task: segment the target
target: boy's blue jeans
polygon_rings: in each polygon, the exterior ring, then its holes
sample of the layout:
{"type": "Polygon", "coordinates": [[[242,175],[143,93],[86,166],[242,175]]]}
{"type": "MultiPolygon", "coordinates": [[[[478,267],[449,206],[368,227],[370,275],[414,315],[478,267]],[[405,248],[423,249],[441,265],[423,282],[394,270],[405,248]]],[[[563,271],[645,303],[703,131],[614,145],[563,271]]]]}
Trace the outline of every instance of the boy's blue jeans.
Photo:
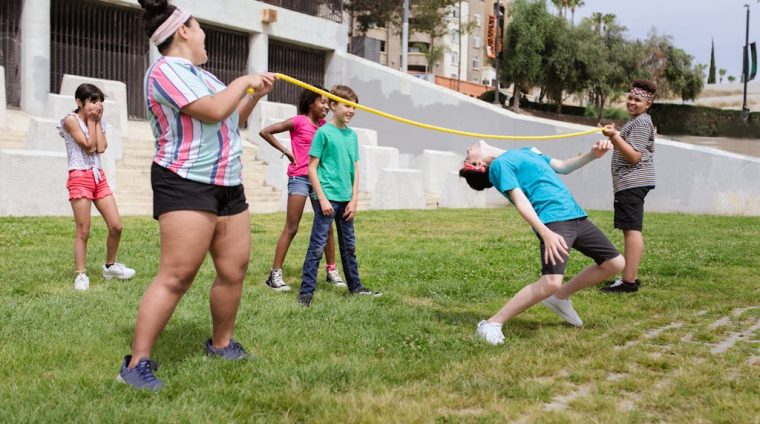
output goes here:
{"type": "Polygon", "coordinates": [[[316,290],[318,269],[327,240],[328,232],[334,220],[336,224],[337,236],[344,276],[350,292],[354,292],[362,288],[358,270],[358,265],[355,253],[355,236],[353,219],[347,220],[342,216],[349,202],[340,202],[330,201],[334,211],[332,215],[326,216],[322,214],[317,201],[315,205],[314,217],[309,245],[303,265],[300,295],[311,294],[316,290]]]}

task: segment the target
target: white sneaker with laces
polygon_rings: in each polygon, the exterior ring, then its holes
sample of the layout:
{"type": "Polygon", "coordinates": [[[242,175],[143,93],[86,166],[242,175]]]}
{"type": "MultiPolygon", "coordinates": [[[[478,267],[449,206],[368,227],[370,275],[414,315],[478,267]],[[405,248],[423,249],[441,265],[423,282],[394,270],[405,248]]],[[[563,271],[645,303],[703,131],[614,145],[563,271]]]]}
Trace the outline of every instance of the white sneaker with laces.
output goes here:
{"type": "Polygon", "coordinates": [[[88,276],[84,273],[78,273],[76,277],[75,278],[74,284],[74,288],[79,291],[85,291],[89,289],[89,280],[88,276]]]}
{"type": "Polygon", "coordinates": [[[479,321],[476,331],[476,335],[483,339],[490,344],[495,345],[499,345],[504,343],[504,336],[502,332],[502,324],[494,323],[490,323],[485,320],[479,321]]]}
{"type": "Polygon", "coordinates": [[[583,326],[583,322],[572,306],[572,302],[568,299],[564,300],[553,295],[542,301],[543,305],[557,314],[567,322],[574,326],[579,327],[583,326]]]}
{"type": "Polygon", "coordinates": [[[104,279],[109,280],[115,277],[116,278],[122,280],[126,280],[131,278],[136,274],[135,270],[128,267],[121,263],[116,262],[109,267],[103,266],[103,275],[104,279]]]}
{"type": "Polygon", "coordinates": [[[268,278],[265,283],[267,286],[275,291],[290,291],[290,287],[284,282],[282,275],[282,269],[272,269],[268,278]]]}
{"type": "Polygon", "coordinates": [[[335,287],[347,287],[346,283],[343,281],[340,275],[337,270],[327,271],[327,274],[326,281],[335,287]]]}

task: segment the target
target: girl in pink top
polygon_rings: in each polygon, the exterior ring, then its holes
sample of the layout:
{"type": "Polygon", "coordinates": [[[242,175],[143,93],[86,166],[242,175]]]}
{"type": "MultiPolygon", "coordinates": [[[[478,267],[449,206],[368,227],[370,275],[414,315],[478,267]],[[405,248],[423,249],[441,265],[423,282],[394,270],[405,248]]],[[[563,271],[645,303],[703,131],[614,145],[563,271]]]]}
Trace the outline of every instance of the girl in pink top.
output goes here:
{"type": "MultiPolygon", "coordinates": [[[[314,207],[313,191],[308,175],[309,151],[315,131],[324,124],[328,109],[327,97],[305,90],[300,95],[298,105],[298,115],[263,129],[258,134],[272,146],[283,153],[290,161],[287,172],[288,178],[288,197],[286,221],[285,226],[277,242],[273,265],[265,285],[276,291],[289,291],[290,287],[284,281],[282,275],[282,266],[289,247],[297,232],[307,198],[311,198],[314,207]],[[272,136],[289,130],[291,141],[291,151],[289,151],[272,136]]],[[[329,233],[325,252],[327,263],[327,282],[337,287],[345,287],[345,284],[337,271],[334,238],[332,228],[329,233]]]]}

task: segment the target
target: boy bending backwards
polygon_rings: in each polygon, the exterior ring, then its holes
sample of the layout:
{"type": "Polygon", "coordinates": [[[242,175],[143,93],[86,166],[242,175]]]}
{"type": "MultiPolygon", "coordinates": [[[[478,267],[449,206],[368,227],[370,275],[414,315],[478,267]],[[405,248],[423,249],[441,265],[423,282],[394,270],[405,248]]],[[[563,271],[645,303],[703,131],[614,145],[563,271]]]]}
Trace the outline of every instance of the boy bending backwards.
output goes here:
{"type": "Polygon", "coordinates": [[[626,263],[609,239],[589,220],[557,173],[567,174],[604,155],[612,146],[608,140],[600,140],[595,143],[589,153],[565,160],[553,159],[530,147],[506,151],[489,145],[481,141],[469,147],[463,167],[459,173],[472,189],[479,190],[493,187],[510,200],[520,214],[531,226],[539,238],[542,269],[541,278],[522,289],[513,297],[492,317],[477,324],[476,334],[492,345],[504,343],[503,324],[540,301],[548,308],[572,325],[580,327],[584,324],[573,307],[569,298],[573,293],[596,284],[621,271],[626,263]],[[594,260],[596,264],[586,268],[563,285],[563,279],[570,246],[594,260]]]}

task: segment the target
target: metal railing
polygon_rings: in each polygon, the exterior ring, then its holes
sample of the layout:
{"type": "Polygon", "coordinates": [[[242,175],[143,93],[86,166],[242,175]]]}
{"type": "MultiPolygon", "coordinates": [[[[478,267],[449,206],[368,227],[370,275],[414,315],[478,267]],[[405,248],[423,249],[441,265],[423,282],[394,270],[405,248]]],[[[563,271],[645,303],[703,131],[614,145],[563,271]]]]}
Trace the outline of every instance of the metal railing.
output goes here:
{"type": "MultiPolygon", "coordinates": [[[[306,48],[291,44],[275,41],[270,41],[269,48],[268,67],[271,72],[283,73],[312,85],[324,86],[325,62],[325,52],[306,48]]],[[[268,96],[269,101],[296,104],[301,91],[301,89],[295,85],[279,82],[268,96]]]]}
{"type": "Polygon", "coordinates": [[[128,116],[145,120],[146,112],[143,90],[143,78],[149,63],[149,41],[144,32],[139,10],[109,5],[87,0],[51,0],[51,90],[55,93],[60,92],[63,73],[126,82],[128,116]]]}
{"type": "Polygon", "coordinates": [[[206,35],[205,42],[206,49],[208,56],[208,62],[202,66],[226,84],[228,84],[236,78],[246,74],[247,68],[247,62],[249,37],[247,33],[230,30],[217,27],[203,23],[202,27],[206,35]]]}
{"type": "Polygon", "coordinates": [[[265,3],[285,8],[291,10],[341,23],[342,21],[343,9],[342,0],[259,0],[265,3]]]}
{"type": "Polygon", "coordinates": [[[21,89],[20,74],[20,21],[22,2],[21,0],[2,0],[0,3],[0,66],[4,66],[5,72],[6,96],[6,102],[8,106],[16,107],[20,106],[21,89]]]}

